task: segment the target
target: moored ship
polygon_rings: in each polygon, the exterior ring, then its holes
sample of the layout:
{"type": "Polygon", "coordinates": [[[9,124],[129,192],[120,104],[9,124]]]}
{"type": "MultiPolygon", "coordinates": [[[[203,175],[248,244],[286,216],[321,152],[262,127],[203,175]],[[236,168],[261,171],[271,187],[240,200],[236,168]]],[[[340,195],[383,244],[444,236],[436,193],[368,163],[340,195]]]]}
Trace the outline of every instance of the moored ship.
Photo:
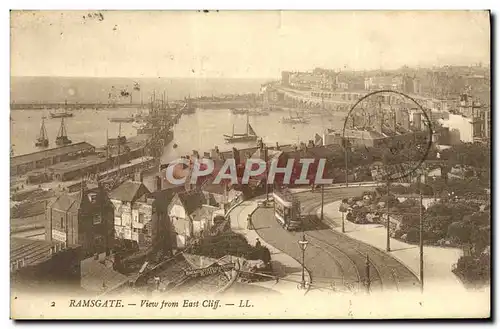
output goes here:
{"type": "Polygon", "coordinates": [[[234,130],[234,124],[233,126],[233,130],[231,135],[224,135],[224,139],[226,140],[226,143],[240,143],[256,141],[258,137],[256,133],[250,124],[248,120],[248,113],[247,115],[246,132],[244,133],[235,133],[234,130]]]}
{"type": "Polygon", "coordinates": [[[66,128],[64,122],[64,118],[62,118],[61,121],[61,126],[60,126],[58,134],[56,138],[56,145],[61,146],[68,145],[72,143],[72,141],[68,138],[66,128]]]}
{"type": "Polygon", "coordinates": [[[42,122],[39,135],[35,142],[35,146],[38,147],[48,147],[49,143],[48,136],[45,126],[45,121],[44,123],[45,117],[42,117],[42,122]]]}

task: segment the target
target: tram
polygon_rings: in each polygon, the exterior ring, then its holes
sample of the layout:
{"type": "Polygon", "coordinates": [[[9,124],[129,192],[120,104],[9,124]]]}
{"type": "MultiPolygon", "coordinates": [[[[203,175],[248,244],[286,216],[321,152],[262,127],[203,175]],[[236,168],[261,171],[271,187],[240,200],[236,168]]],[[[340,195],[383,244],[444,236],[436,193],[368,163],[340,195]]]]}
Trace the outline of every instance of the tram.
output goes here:
{"type": "Polygon", "coordinates": [[[273,193],[274,205],[274,212],[276,220],[287,230],[291,231],[298,230],[302,227],[302,221],[300,203],[293,195],[288,189],[275,190],[273,193]]]}

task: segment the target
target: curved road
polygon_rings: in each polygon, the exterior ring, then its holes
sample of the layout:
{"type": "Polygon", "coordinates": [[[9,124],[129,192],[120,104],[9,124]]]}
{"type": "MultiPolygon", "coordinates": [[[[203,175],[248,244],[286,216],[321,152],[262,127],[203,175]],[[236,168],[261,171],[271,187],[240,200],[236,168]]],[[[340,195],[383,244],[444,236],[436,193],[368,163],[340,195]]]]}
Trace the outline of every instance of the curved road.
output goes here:
{"type": "MultiPolygon", "coordinates": [[[[332,230],[318,219],[316,213],[321,204],[321,196],[319,192],[301,192],[296,194],[299,199],[306,218],[304,224],[304,233],[309,243],[305,253],[305,265],[311,275],[313,289],[330,288],[334,285],[337,290],[366,290],[366,284],[369,273],[370,283],[370,291],[394,289],[398,290],[415,288],[419,288],[419,282],[416,276],[404,265],[385,252],[365,243],[352,239],[341,233],[332,230]],[[369,271],[367,269],[367,254],[369,258],[369,271]]],[[[297,243],[302,237],[302,232],[288,232],[275,220],[272,208],[258,208],[253,215],[253,220],[257,233],[267,242],[300,261],[302,257],[302,253],[297,243]]],[[[361,187],[355,188],[328,190],[324,190],[324,202],[328,203],[348,197],[359,195],[363,192],[374,188],[361,187]]]]}

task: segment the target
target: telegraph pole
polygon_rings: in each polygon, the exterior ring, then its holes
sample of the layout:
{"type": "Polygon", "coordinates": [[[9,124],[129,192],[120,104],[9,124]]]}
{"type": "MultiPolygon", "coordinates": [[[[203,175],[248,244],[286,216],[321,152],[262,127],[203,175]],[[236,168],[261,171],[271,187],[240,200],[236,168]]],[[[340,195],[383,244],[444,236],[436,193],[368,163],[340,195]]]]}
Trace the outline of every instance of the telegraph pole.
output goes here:
{"type": "Polygon", "coordinates": [[[421,188],[421,175],[419,178],[419,201],[420,199],[419,208],[419,214],[420,218],[419,223],[419,246],[420,250],[419,254],[420,260],[420,284],[421,292],[423,292],[424,286],[424,269],[423,248],[423,209],[422,211],[423,203],[423,198],[421,188]]]}
{"type": "Polygon", "coordinates": [[[324,217],[324,186],[322,183],[321,188],[321,221],[323,221],[324,217]]]}
{"type": "Polygon", "coordinates": [[[389,178],[387,178],[387,199],[386,203],[387,203],[386,207],[387,211],[387,232],[386,251],[389,252],[390,252],[390,218],[389,212],[390,210],[389,201],[390,185],[389,178]]]}
{"type": "Polygon", "coordinates": [[[370,292],[371,281],[370,278],[370,262],[368,254],[366,254],[366,261],[365,265],[366,277],[366,291],[368,295],[370,292]]]}
{"type": "Polygon", "coordinates": [[[345,168],[345,175],[346,187],[348,187],[348,160],[347,143],[347,138],[346,140],[344,136],[344,146],[345,168]]]}
{"type": "MultiPolygon", "coordinates": [[[[264,152],[265,161],[266,167],[266,172],[265,183],[266,183],[265,187],[266,195],[266,207],[269,202],[269,193],[268,176],[269,176],[268,169],[268,149],[266,145],[263,146],[264,152]]],[[[263,141],[262,142],[263,144],[263,141]]]]}

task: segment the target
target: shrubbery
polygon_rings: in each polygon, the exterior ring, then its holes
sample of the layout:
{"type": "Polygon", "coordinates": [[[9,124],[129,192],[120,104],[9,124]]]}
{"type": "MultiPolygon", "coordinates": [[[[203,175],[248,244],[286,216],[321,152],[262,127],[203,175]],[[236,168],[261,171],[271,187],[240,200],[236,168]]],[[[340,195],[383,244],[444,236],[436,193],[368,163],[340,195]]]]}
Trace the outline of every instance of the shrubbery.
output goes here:
{"type": "Polygon", "coordinates": [[[225,234],[214,236],[206,236],[199,240],[197,244],[193,246],[192,253],[217,259],[226,255],[230,255],[251,260],[257,260],[259,259],[266,263],[270,261],[271,257],[269,250],[265,247],[256,247],[249,244],[244,236],[240,234],[232,232],[226,232],[225,234]]]}

